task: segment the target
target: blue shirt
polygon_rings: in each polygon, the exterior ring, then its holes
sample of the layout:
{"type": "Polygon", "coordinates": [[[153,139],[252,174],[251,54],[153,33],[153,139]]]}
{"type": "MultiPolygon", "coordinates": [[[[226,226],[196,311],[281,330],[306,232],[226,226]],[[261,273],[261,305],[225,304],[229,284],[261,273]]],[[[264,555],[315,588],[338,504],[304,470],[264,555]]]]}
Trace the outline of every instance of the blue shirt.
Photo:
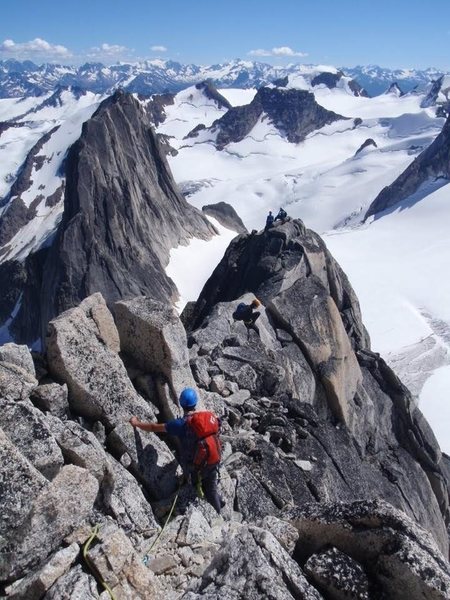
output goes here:
{"type": "Polygon", "coordinates": [[[182,465],[184,470],[189,469],[194,457],[197,443],[197,439],[193,431],[187,425],[186,420],[186,416],[178,418],[169,421],[165,424],[167,433],[183,440],[180,450],[181,457],[180,455],[182,465]]]}
{"type": "Polygon", "coordinates": [[[184,416],[179,418],[168,421],[165,425],[167,433],[171,435],[176,436],[181,438],[185,438],[187,434],[187,430],[186,419],[184,416]]]}

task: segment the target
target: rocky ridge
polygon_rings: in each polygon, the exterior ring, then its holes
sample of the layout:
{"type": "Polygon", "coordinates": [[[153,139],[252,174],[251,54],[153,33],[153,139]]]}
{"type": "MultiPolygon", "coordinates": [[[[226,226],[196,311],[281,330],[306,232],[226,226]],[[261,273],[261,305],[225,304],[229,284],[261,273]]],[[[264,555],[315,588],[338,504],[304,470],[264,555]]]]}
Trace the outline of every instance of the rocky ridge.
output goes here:
{"type": "MultiPolygon", "coordinates": [[[[337,120],[345,118],[320,106],[316,101],[313,94],[304,90],[263,87],[259,89],[251,103],[240,107],[234,107],[229,110],[209,128],[210,133],[215,134],[215,146],[220,150],[230,143],[236,143],[243,140],[251,131],[260,119],[267,119],[292,143],[300,143],[311,132],[337,120]]],[[[198,132],[191,132],[191,136],[198,132]]]]}
{"type": "Polygon", "coordinates": [[[345,276],[320,239],[299,221],[289,221],[268,231],[236,237],[202,293],[186,333],[176,313],[165,304],[143,297],[116,303],[112,315],[101,295],[96,293],[49,323],[46,355],[32,358],[26,347],[9,344],[0,349],[0,497],[4,515],[0,532],[0,594],[7,599],[109,598],[101,582],[119,599],[218,599],[398,599],[449,598],[450,572],[448,561],[448,457],[442,456],[432,433],[406,389],[378,355],[371,352],[356,297],[345,276]],[[197,386],[203,406],[221,415],[224,451],[220,488],[226,502],[221,518],[187,486],[180,487],[175,514],[155,541],[173,503],[178,472],[176,440],[132,429],[127,421],[132,413],[144,420],[166,419],[178,413],[177,396],[185,385],[197,386]],[[256,295],[263,301],[260,320],[261,338],[248,338],[244,325],[231,319],[236,304],[256,295]]]}

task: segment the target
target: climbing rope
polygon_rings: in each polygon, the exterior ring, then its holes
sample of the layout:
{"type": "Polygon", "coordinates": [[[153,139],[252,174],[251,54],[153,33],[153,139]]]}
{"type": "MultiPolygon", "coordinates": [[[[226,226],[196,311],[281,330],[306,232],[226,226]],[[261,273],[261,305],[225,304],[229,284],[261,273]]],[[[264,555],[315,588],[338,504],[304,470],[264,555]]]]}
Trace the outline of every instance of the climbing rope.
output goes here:
{"type": "Polygon", "coordinates": [[[98,536],[99,524],[96,524],[92,531],[90,536],[84,545],[82,553],[84,561],[92,573],[95,578],[99,581],[102,586],[108,593],[111,599],[112,600],[117,600],[113,592],[107,584],[101,577],[97,569],[93,563],[88,555],[88,552],[93,540],[98,536]]]}
{"type": "Polygon", "coordinates": [[[161,530],[158,535],[147,550],[143,558],[143,562],[146,567],[150,559],[150,555],[151,551],[155,548],[165,530],[167,525],[170,520],[176,505],[179,495],[180,491],[180,487],[179,487],[176,494],[172,504],[171,508],[164,524],[161,530]]]}

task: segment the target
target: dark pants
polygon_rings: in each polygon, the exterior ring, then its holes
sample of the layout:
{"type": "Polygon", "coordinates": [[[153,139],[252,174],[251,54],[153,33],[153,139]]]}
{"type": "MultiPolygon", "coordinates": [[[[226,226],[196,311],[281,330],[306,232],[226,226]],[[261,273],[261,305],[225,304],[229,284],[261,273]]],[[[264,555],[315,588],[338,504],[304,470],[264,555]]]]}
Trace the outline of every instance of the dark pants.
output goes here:
{"type": "Polygon", "coordinates": [[[251,319],[244,321],[244,323],[247,329],[248,334],[248,338],[250,334],[250,329],[253,329],[257,334],[260,338],[260,332],[258,327],[257,327],[255,323],[258,318],[259,318],[260,314],[259,312],[255,312],[251,315],[251,319]]]}
{"type": "Polygon", "coordinates": [[[204,468],[201,472],[201,478],[202,488],[206,499],[212,506],[219,515],[224,504],[218,492],[218,464],[204,468]]]}

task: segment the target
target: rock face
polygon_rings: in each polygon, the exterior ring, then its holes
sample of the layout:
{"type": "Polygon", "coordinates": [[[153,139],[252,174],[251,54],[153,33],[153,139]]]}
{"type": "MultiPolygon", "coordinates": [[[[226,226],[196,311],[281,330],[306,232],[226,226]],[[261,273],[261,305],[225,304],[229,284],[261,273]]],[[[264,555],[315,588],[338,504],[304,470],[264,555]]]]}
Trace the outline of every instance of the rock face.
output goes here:
{"type": "Polygon", "coordinates": [[[450,79],[448,75],[444,75],[433,81],[427,95],[421,103],[421,107],[425,108],[433,106],[437,106],[436,112],[436,116],[439,116],[447,118],[449,116],[450,102],[450,79]]]}
{"type": "Polygon", "coordinates": [[[202,211],[206,214],[218,220],[221,225],[238,233],[247,233],[247,229],[238,214],[232,206],[224,202],[220,202],[212,205],[206,205],[202,207],[202,211]]]}
{"type": "Polygon", "coordinates": [[[172,409],[178,405],[178,399],[181,392],[185,387],[196,387],[189,365],[189,356],[187,348],[186,332],[174,309],[164,304],[142,297],[128,302],[124,301],[115,304],[115,310],[122,350],[143,373],[157,373],[162,375],[162,379],[158,382],[159,398],[157,403],[167,418],[173,417],[172,409]],[[164,387],[167,383],[168,389],[168,395],[164,394],[164,387]]]}
{"type": "MultiPolygon", "coordinates": [[[[326,72],[321,73],[313,78],[311,81],[312,86],[322,85],[326,85],[330,89],[336,88],[338,84],[344,76],[344,73],[341,71],[337,71],[336,73],[326,72]]],[[[359,83],[355,80],[351,80],[347,83],[350,89],[356,97],[357,96],[367,97],[369,96],[365,89],[359,85],[359,83]]]]}
{"type": "Polygon", "coordinates": [[[375,147],[376,149],[377,145],[376,143],[372,138],[368,138],[360,147],[355,153],[355,157],[356,156],[365,149],[371,146],[375,147]]]}
{"type": "Polygon", "coordinates": [[[421,153],[391,185],[384,188],[371,204],[365,216],[365,220],[371,216],[381,212],[410,198],[417,201],[421,199],[420,192],[421,186],[427,183],[432,183],[441,178],[445,184],[450,178],[450,118],[449,116],[441,132],[429,147],[421,153]]]}
{"type": "Polygon", "coordinates": [[[447,598],[450,594],[450,575],[448,562],[443,559],[432,538],[403,514],[381,501],[347,504],[307,506],[284,515],[299,532],[302,543],[299,551],[307,555],[321,547],[333,546],[334,551],[328,551],[328,558],[335,567],[341,563],[341,574],[337,569],[332,573],[323,568],[326,555],[312,555],[306,564],[306,571],[314,573],[313,577],[316,581],[320,578],[322,586],[328,588],[340,586],[340,594],[330,593],[332,598],[370,598],[367,573],[374,584],[394,600],[407,597],[418,598],[447,598]],[[359,595],[351,595],[347,585],[353,581],[360,589],[359,595]],[[398,588],[398,581],[404,576],[404,585],[398,588]]]}
{"type": "Polygon", "coordinates": [[[398,97],[403,97],[404,93],[397,82],[393,82],[389,87],[385,93],[394,95],[398,97]]]}
{"type": "Polygon", "coordinates": [[[200,90],[202,90],[206,97],[215,101],[219,109],[220,108],[224,108],[229,109],[233,107],[228,100],[218,92],[217,88],[213,84],[210,80],[198,83],[195,87],[200,90]]]}
{"type": "Polygon", "coordinates": [[[266,116],[287,138],[291,143],[300,143],[311,132],[337,120],[346,118],[327,110],[316,103],[313,93],[302,90],[263,87],[259,90],[250,104],[244,106],[231,108],[225,115],[213,123],[210,131],[217,132],[216,145],[218,149],[223,149],[227,144],[241,141],[253,128],[262,116],[266,116]]]}
{"type": "Polygon", "coordinates": [[[175,287],[164,271],[171,247],[187,242],[193,235],[208,240],[216,231],[201,213],[187,203],[177,189],[147,115],[139,102],[130,95],[119,92],[104,101],[90,120],[84,124],[81,137],[70,149],[65,165],[66,181],[63,218],[51,247],[39,251],[22,263],[10,261],[0,265],[0,279],[6,288],[5,293],[8,300],[0,315],[4,321],[14,313],[8,324],[10,335],[17,340],[33,343],[42,336],[50,319],[95,292],[101,292],[109,304],[121,299],[145,294],[162,301],[170,301],[176,294],[175,287]]]}

